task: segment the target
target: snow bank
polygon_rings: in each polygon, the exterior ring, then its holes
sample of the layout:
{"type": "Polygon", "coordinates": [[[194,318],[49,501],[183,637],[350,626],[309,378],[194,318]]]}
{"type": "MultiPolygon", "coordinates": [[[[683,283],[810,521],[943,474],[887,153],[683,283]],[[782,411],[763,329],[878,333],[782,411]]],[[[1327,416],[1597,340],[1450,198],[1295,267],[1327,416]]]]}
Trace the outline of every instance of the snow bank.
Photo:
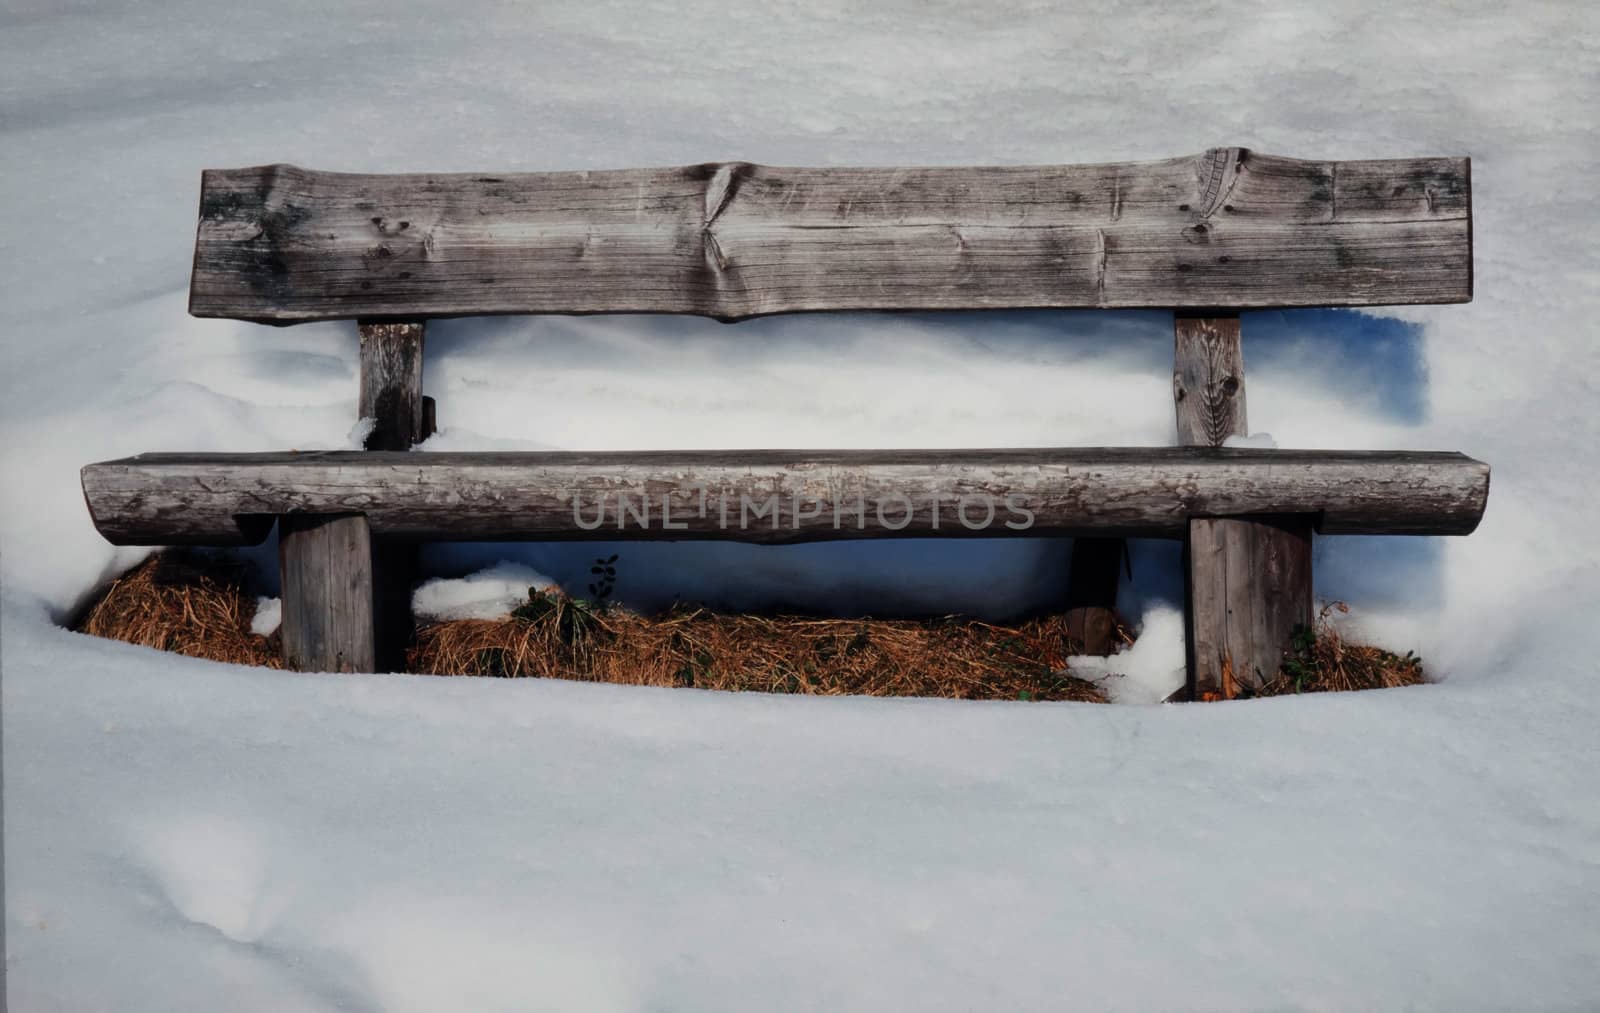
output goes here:
{"type": "Polygon", "coordinates": [[[1541,674],[1488,688],[1431,688],[1198,708],[796,698],[549,682],[391,676],[328,678],[227,668],[65,634],[12,609],[5,614],[8,920],[13,1009],[309,1010],[742,1009],[770,1002],[787,1009],[1582,1008],[1599,989],[1592,693],[1547,644],[1517,644],[1518,657],[1541,674]]]}
{"type": "MultiPolygon", "coordinates": [[[[667,6],[319,3],[22,4],[2,15],[0,256],[9,284],[0,308],[0,667],[4,670],[6,929],[13,1009],[278,1009],[1203,1007],[1575,1008],[1600,993],[1592,636],[1600,549],[1591,538],[1600,368],[1590,230],[1596,219],[1593,16],[1582,5],[1155,3],[1111,8],[667,6]],[[143,552],[107,547],[89,526],[75,478],[82,463],[144,451],[347,447],[355,432],[356,340],[347,324],[275,328],[187,318],[184,299],[199,169],[281,161],[353,171],[601,168],[743,158],[778,164],[1050,162],[1162,157],[1232,142],[1301,157],[1473,156],[1477,297],[1472,306],[1248,314],[1249,420],[1287,447],[1461,449],[1496,468],[1485,523],[1470,539],[1325,539],[1317,545],[1318,593],[1350,601],[1369,635],[1420,651],[1445,685],[1344,698],[1185,708],[778,699],[603,687],[383,677],[329,679],[231,669],[71,635],[50,625],[143,552]]],[[[428,449],[1166,444],[1171,438],[1169,318],[1157,312],[798,316],[738,324],[642,317],[461,320],[430,326],[426,370],[443,429],[428,449]]],[[[1024,541],[760,546],[436,546],[427,565],[449,578],[505,563],[581,589],[592,557],[618,551],[621,600],[1009,615],[1060,595],[1067,545],[1024,541]]],[[[1176,551],[1139,542],[1122,604],[1147,634],[1122,660],[1127,699],[1153,699],[1175,664],[1176,551]]]]}

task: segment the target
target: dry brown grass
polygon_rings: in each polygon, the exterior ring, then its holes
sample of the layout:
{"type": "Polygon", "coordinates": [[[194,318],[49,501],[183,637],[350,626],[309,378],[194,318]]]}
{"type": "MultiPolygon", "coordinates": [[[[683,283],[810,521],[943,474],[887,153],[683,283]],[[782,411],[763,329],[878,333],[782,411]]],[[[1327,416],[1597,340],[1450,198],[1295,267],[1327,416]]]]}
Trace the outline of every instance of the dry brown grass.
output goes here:
{"type": "MultiPolygon", "coordinates": [[[[422,627],[408,658],[410,671],[447,675],[529,676],[642,685],[828,695],[921,696],[971,699],[1106,700],[1099,687],[1065,672],[1072,647],[1063,616],[1045,616],[1006,626],[951,616],[932,620],[845,619],[728,614],[690,607],[651,617],[620,609],[596,610],[572,599],[554,595],[522,608],[523,618],[442,622],[422,627]]],[[[251,633],[254,599],[247,589],[247,567],[209,555],[169,552],[156,555],[112,584],[76,628],[83,632],[212,660],[281,668],[277,639],[251,633]]],[[[1313,637],[1302,637],[1278,677],[1249,696],[1369,689],[1425,683],[1421,659],[1351,642],[1334,628],[1328,616],[1349,610],[1336,602],[1320,614],[1313,637]]]]}
{"type": "Polygon", "coordinates": [[[953,698],[1105,701],[1098,686],[1065,673],[1069,644],[1062,616],[1050,616],[1008,627],[952,617],[934,620],[839,619],[725,614],[691,607],[651,618],[621,610],[593,611],[558,597],[553,606],[533,618],[439,623],[419,629],[409,668],[429,673],[545,677],[641,685],[827,695],[924,696],[953,698]]]}
{"type": "Polygon", "coordinates": [[[256,599],[246,591],[247,568],[244,564],[228,562],[209,556],[171,551],[157,554],[116,580],[76,627],[81,632],[200,658],[275,668],[282,668],[276,641],[250,632],[256,599]]]}
{"type": "Polygon", "coordinates": [[[1427,682],[1421,659],[1408,652],[1403,656],[1372,646],[1352,642],[1336,629],[1330,618],[1333,613],[1348,613],[1348,606],[1341,602],[1333,602],[1322,609],[1313,630],[1297,638],[1295,648],[1276,678],[1256,691],[1254,696],[1273,696],[1311,692],[1340,692],[1417,685],[1427,682]]]}

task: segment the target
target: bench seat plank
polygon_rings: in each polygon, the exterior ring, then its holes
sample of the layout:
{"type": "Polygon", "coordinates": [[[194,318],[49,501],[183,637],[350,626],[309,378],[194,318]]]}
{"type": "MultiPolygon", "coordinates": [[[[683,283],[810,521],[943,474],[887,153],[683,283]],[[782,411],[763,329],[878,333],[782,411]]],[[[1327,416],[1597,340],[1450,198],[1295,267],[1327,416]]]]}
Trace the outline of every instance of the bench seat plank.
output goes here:
{"type": "Polygon", "coordinates": [[[1097,535],[1183,537],[1188,517],[1263,514],[1312,514],[1323,533],[1466,534],[1475,529],[1486,504],[1489,467],[1460,453],[1180,448],[796,451],[444,453],[393,452],[160,453],[89,465],[81,471],[85,497],[98,530],[114,544],[255,544],[265,537],[278,514],[365,514],[374,535],[423,540],[724,539],[769,543],[891,536],[993,537],[1097,535]]]}
{"type": "Polygon", "coordinates": [[[493,314],[654,312],[696,314],[727,320],[792,311],[1040,308],[1357,306],[1468,301],[1472,287],[1469,161],[1463,157],[1311,162],[1227,147],[1175,159],[1094,165],[889,168],[785,168],[730,161],[672,168],[543,173],[362,175],[275,165],[204,172],[190,300],[191,314],[284,324],[332,318],[404,319],[493,314]]]}

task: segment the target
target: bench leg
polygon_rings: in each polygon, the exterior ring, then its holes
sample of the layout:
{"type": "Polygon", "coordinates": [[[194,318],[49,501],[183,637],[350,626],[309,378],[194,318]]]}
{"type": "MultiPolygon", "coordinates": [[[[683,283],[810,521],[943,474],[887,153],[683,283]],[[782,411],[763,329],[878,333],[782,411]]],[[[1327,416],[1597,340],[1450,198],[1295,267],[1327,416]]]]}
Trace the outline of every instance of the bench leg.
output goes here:
{"type": "Polygon", "coordinates": [[[366,516],[358,514],[337,515],[288,515],[279,520],[283,657],[288,668],[301,671],[370,672],[377,671],[376,642],[377,601],[375,596],[373,541],[366,516]]]}
{"type": "Polygon", "coordinates": [[[1189,693],[1193,700],[1227,699],[1258,688],[1277,674],[1296,627],[1312,623],[1312,518],[1301,516],[1258,516],[1254,517],[1190,519],[1186,551],[1188,610],[1189,693]]]}
{"type": "Polygon", "coordinates": [[[1065,618],[1069,635],[1080,644],[1082,653],[1088,655],[1109,656],[1115,648],[1115,625],[1114,612],[1126,543],[1122,539],[1080,538],[1074,540],[1070,559],[1065,618]]]}
{"type": "Polygon", "coordinates": [[[376,537],[373,541],[375,668],[378,672],[406,672],[406,650],[414,639],[415,623],[411,608],[413,591],[420,573],[419,547],[416,543],[376,537]]]}
{"type": "MultiPolygon", "coordinates": [[[[1175,697],[1196,700],[1227,699],[1254,689],[1276,676],[1295,626],[1312,623],[1311,517],[1260,516],[1228,518],[1191,518],[1185,543],[1187,682],[1175,697]]],[[[1174,394],[1179,444],[1194,446],[1222,446],[1229,436],[1248,434],[1240,319],[1235,312],[1176,313],[1174,394]]]]}
{"type": "MultiPolygon", "coordinates": [[[[428,438],[435,431],[436,411],[433,399],[422,395],[425,322],[362,322],[358,324],[361,363],[358,414],[375,422],[364,444],[367,451],[403,451],[428,438]]],[[[378,537],[372,551],[375,588],[374,671],[405,671],[405,651],[415,633],[411,610],[412,587],[420,573],[417,544],[378,537]]]]}

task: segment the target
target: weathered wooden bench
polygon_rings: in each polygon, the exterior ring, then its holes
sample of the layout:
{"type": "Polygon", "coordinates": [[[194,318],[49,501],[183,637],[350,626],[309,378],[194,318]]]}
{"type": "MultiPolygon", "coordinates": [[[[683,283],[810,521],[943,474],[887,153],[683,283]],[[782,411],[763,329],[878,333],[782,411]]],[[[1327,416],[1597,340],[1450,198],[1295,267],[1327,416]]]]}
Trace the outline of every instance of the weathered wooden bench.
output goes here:
{"type": "Polygon", "coordinates": [[[426,540],[731,539],[773,544],[837,538],[1075,536],[1066,597],[1074,629],[1091,650],[1107,650],[1124,537],[1169,537],[1186,543],[1191,692],[1206,697],[1251,687],[1276,673],[1294,626],[1312,622],[1311,533],[1468,534],[1479,523],[1487,498],[1488,466],[1456,453],[1225,449],[1228,436],[1247,433],[1238,311],[1253,308],[1466,302],[1472,295],[1470,176],[1466,158],[1310,162],[1221,147],[1196,156],[1141,163],[1046,167],[801,169],[726,162],[665,169],[489,175],[356,175],[309,171],[286,165],[204,172],[190,313],[281,324],[347,317],[361,322],[360,416],[376,421],[365,452],[149,454],[84,467],[81,483],[96,527],[116,545],[255,545],[279,525],[285,660],[300,670],[370,670],[397,666],[407,633],[415,544],[426,540]],[[511,313],[684,313],[727,320],[798,311],[1162,307],[1176,311],[1174,392],[1180,448],[576,453],[406,453],[433,427],[422,389],[423,324],[428,318],[511,313]]]}

